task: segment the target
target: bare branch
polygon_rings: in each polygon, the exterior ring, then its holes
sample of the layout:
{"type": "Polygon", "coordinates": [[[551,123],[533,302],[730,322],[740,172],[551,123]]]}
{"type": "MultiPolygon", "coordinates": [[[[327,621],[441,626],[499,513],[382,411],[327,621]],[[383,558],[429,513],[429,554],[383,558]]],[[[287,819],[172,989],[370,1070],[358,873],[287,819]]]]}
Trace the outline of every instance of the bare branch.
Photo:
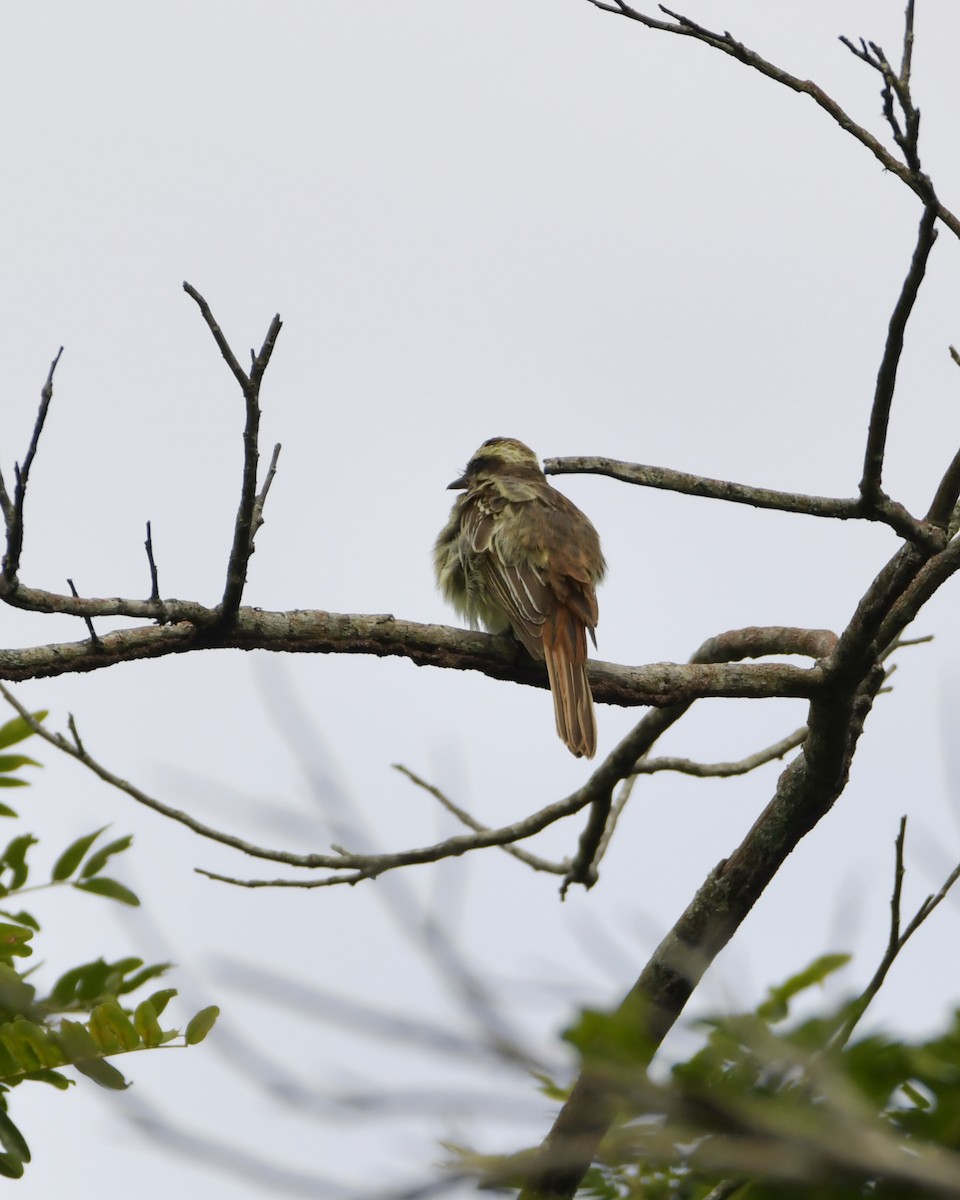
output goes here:
{"type": "Polygon", "coordinates": [[[599,879],[599,864],[606,850],[626,800],[623,781],[630,779],[636,761],[648,752],[660,737],[687,712],[692,700],[649,711],[612,753],[619,769],[597,787],[589,811],[587,821],[579,839],[577,851],[561,886],[561,897],[565,897],[567,891],[575,882],[590,889],[599,879]],[[615,802],[614,790],[619,784],[623,784],[615,802]]]}
{"type": "MultiPolygon", "coordinates": [[[[477,832],[488,832],[489,828],[458,806],[436,787],[428,783],[404,765],[400,764],[393,764],[393,768],[402,774],[414,784],[432,796],[449,812],[465,825],[477,832]]],[[[504,844],[501,849],[535,870],[558,874],[563,874],[567,868],[567,863],[555,863],[532,854],[518,847],[504,844]]]]}
{"type": "Polygon", "coordinates": [[[374,878],[400,867],[430,863],[493,846],[504,846],[530,837],[589,804],[597,787],[596,778],[604,769],[600,767],[588,784],[569,795],[508,826],[487,829],[470,835],[457,835],[426,847],[390,853],[361,854],[334,847],[335,854],[298,854],[259,846],[212,827],[149,795],[103,766],[85,748],[71,719],[72,742],[62,735],[48,730],[21,705],[7,688],[0,684],[0,694],[34,732],[44,740],[80,763],[102,780],[153,811],[186,827],[203,837],[230,847],[252,857],[306,869],[349,873],[336,878],[304,883],[293,880],[267,881],[241,881],[203,871],[208,876],[243,886],[322,887],[374,878]]]}
{"type": "MultiPolygon", "coordinates": [[[[863,724],[884,676],[882,667],[869,667],[860,682],[852,682],[810,705],[809,733],[802,752],[781,774],[773,798],[734,853],[711,872],[693,900],[654,953],[618,1009],[617,1017],[644,1042],[651,1057],[683,1008],[706,969],[734,933],[796,844],[827,813],[843,790],[863,724]]],[[[618,1109],[619,1099],[607,1073],[585,1066],[527,1173],[520,1200],[565,1200],[575,1194],[585,1172],[618,1109]]]]}
{"type": "Polygon", "coordinates": [[[2,565],[3,591],[16,590],[23,542],[23,512],[29,477],[53,394],[53,377],[63,351],[62,345],[51,363],[45,383],[41,391],[41,399],[29,446],[22,465],[15,464],[15,482],[14,497],[12,503],[5,487],[0,484],[0,505],[3,511],[7,529],[6,550],[2,565]]]}
{"type": "Polygon", "coordinates": [[[948,536],[952,536],[951,523],[960,493],[960,450],[957,450],[941,481],[925,519],[929,524],[936,525],[948,531],[948,536]]]}
{"type": "Polygon", "coordinates": [[[151,585],[150,601],[154,603],[160,603],[158,572],[154,556],[151,523],[148,519],[146,523],[146,538],[144,545],[147,556],[150,573],[151,585]]]}
{"type": "MultiPolygon", "coordinates": [[[[241,602],[259,514],[272,478],[270,472],[260,497],[258,510],[257,475],[259,456],[258,442],[260,414],[259,395],[262,378],[271,358],[282,324],[279,313],[273,318],[260,351],[253,356],[249,377],[243,370],[228,343],[207,302],[193,286],[184,281],[183,288],[195,300],[224,358],[240,385],[245,400],[244,457],[240,499],[235,524],[233,541],[227,567],[225,588],[218,615],[218,624],[229,627],[236,618],[241,602]]],[[[275,472],[277,449],[270,469],[275,472]]]]}
{"type": "MultiPolygon", "coordinates": [[[[635,773],[637,766],[663,733],[685,714],[694,697],[677,697],[677,702],[647,714],[594,773],[590,781],[595,790],[586,825],[580,837],[577,851],[561,888],[562,897],[574,882],[590,889],[598,879],[598,864],[612,835],[613,828],[629,795],[629,785],[625,785],[615,808],[613,792],[615,787],[635,773]]],[[[820,659],[834,650],[838,639],[829,631],[807,631],[754,627],[727,632],[704,642],[691,658],[690,668],[737,661],[749,657],[756,658],[772,653],[797,653],[820,659]]]]}
{"type": "MultiPolygon", "coordinates": [[[[937,235],[935,224],[937,213],[934,205],[930,204],[923,210],[912,260],[890,319],[885,347],[878,374],[869,426],[860,491],[865,504],[875,507],[881,506],[887,499],[881,487],[884,455],[891,406],[896,384],[898,368],[903,349],[904,332],[915,303],[925,272],[927,261],[937,235]]],[[[916,535],[910,540],[921,541],[916,535]]]]}
{"type": "Polygon", "coordinates": [[[905,12],[905,22],[900,74],[901,83],[909,93],[912,69],[912,57],[914,42],[914,11],[915,5],[914,0],[907,0],[905,12]]]}
{"type": "Polygon", "coordinates": [[[739,776],[750,772],[770,762],[782,759],[788,753],[802,744],[808,733],[807,727],[803,726],[777,742],[738,761],[707,763],[676,757],[663,757],[643,760],[635,765],[634,776],[654,774],[663,771],[670,771],[702,778],[716,777],[723,778],[739,776]]]}
{"type": "Polygon", "coordinates": [[[214,338],[222,356],[241,387],[245,392],[249,384],[249,379],[230,347],[205,298],[188,282],[184,281],[182,286],[184,291],[196,302],[204,319],[214,338]]]}
{"type": "MultiPolygon", "coordinates": [[[[98,646],[100,645],[100,640],[93,626],[92,619],[88,616],[82,617],[89,633],[91,642],[98,646]]],[[[67,581],[69,587],[74,598],[78,598],[78,593],[72,578],[68,578],[67,581]]]]}
{"type": "Polygon", "coordinates": [[[546,474],[592,473],[647,487],[748,505],[758,508],[840,520],[858,519],[881,522],[889,525],[899,534],[934,551],[943,547],[942,531],[916,519],[902,505],[880,493],[870,504],[862,497],[845,499],[786,492],[740,484],[660,467],[630,463],[594,456],[580,456],[565,458],[549,458],[543,463],[546,474]]]}
{"type": "MultiPolygon", "coordinates": [[[[608,4],[605,0],[586,0],[599,10],[625,17],[650,29],[692,38],[726,54],[777,83],[795,92],[808,96],[835,121],[840,128],[869,150],[885,169],[898,178],[927,202],[928,180],[888,151],[879,140],[852,119],[841,106],[812,81],[798,78],[776,66],[725,32],[714,32],[660,5],[660,10],[676,22],[672,23],[651,17],[618,0],[608,4]]],[[[937,216],[956,236],[960,237],[960,219],[937,201],[937,216]]]]}
{"type": "Polygon", "coordinates": [[[558,457],[544,460],[545,474],[589,473],[602,475],[641,486],[749,505],[753,507],[842,520],[858,519],[881,519],[878,515],[866,513],[859,498],[842,499],[779,491],[726,481],[661,467],[630,463],[597,456],[558,457]]]}
{"type": "Polygon", "coordinates": [[[277,465],[282,446],[278,442],[274,447],[267,473],[262,487],[255,501],[251,531],[251,543],[264,520],[263,511],[266,499],[276,474],[277,465]]]}
{"type": "MultiPolygon", "coordinates": [[[[74,600],[67,596],[51,601],[49,610],[80,616],[122,615],[149,618],[164,624],[122,629],[101,635],[96,651],[87,641],[0,650],[0,679],[12,682],[101,669],[116,663],[216,648],[259,649],[290,653],[342,653],[407,658],[418,665],[480,672],[489,677],[547,689],[547,673],[512,638],[398,620],[391,615],[340,614],[299,609],[284,613],[243,607],[231,629],[211,628],[214,611],[186,602],[166,601],[158,606],[147,601],[74,600]]],[[[803,668],[783,663],[731,664],[724,661],[693,664],[660,663],[634,667],[591,661],[588,669],[595,700],[622,706],[663,706],[708,696],[755,698],[778,696],[809,698],[821,688],[823,677],[819,666],[803,668]]],[[[779,654],[799,653],[782,644],[779,654]]]]}
{"type": "Polygon", "coordinates": [[[902,887],[905,872],[904,863],[904,848],[907,819],[905,815],[901,820],[895,844],[895,862],[894,881],[890,904],[891,911],[890,928],[886,950],[872,978],[862,993],[852,1005],[844,1022],[831,1041],[831,1046],[838,1047],[846,1044],[867,1008],[879,991],[889,971],[897,957],[911,937],[942,901],[960,878],[960,863],[955,867],[937,893],[927,896],[905,929],[901,930],[901,909],[902,887]]]}

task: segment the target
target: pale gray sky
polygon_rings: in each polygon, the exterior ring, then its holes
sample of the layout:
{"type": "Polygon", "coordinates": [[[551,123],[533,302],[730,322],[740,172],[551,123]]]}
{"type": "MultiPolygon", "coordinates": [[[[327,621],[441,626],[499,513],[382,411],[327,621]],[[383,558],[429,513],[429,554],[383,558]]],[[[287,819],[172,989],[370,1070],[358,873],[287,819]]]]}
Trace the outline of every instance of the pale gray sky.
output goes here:
{"type": "MultiPolygon", "coordinates": [[[[66,346],[29,498],[23,578],[59,592],[70,575],[85,595],[146,595],[143,522],[152,520],[163,593],[213,602],[220,592],[239,484],[242,401],[181,281],[203,291],[237,351],[260,343],[275,310],[286,322],[263,390],[264,446],[285,445],[245,597],[265,609],[320,608],[454,622],[434,590],[429,549],[451,500],[443,488],[486,436],[519,436],[543,456],[592,452],[786,489],[850,496],[856,488],[875,371],[920,214],[917,199],[813,106],[699,45],[650,33],[577,0],[228,2],[4,5],[1,23],[3,470],[23,453],[50,358],[66,346]]],[[[123,876],[141,891],[146,917],[119,924],[105,902],[37,897],[51,967],[134,948],[179,961],[187,1005],[220,1001],[226,1029],[251,1041],[301,1083],[323,1089],[461,1085],[463,1064],[347,1035],[335,1024],[285,1015],[217,975],[219,959],[239,960],[398,1012],[469,1030],[456,1005],[392,920],[409,898],[442,915],[471,963],[492,980],[539,1052],[581,1003],[613,1004],[709,869],[736,845],[769,796],[778,768],[730,783],[658,778],[638,786],[595,890],[558,902],[556,884],[493,852],[408,874],[403,884],[284,894],[236,891],[196,877],[193,866],[272,876],[156,818],[45,752],[46,771],[20,807],[48,853],[104,822],[138,835],[123,876]]],[[[275,661],[219,651],[35,683],[21,692],[61,727],[72,710],[93,753],[169,802],[252,839],[307,851],[339,839],[318,817],[318,801],[348,791],[384,849],[423,843],[451,827],[389,764],[403,761],[493,825],[572,791],[590,771],[557,742],[547,694],[394,661],[328,656],[275,661]],[[279,733],[297,696],[324,782],[311,784],[279,733]]],[[[524,1079],[469,1075],[532,1105],[532,1120],[474,1124],[442,1112],[391,1119],[292,1115],[232,1069],[227,1035],[185,1055],[138,1055],[120,1063],[136,1087],[112,1103],[84,1081],[69,1095],[22,1087],[11,1107],[36,1153],[18,1195],[44,1197],[70,1179],[75,1195],[205,1195],[213,1200],[269,1194],[252,1172],[211,1172],[139,1135],[123,1115],[141,1100],[198,1136],[369,1192],[428,1176],[441,1136],[510,1149],[543,1133],[548,1113],[524,1079]]],[[[902,655],[894,692],[876,705],[845,797],[793,856],[706,981],[702,1005],[747,1004],[824,949],[855,951],[848,987],[868,979],[885,940],[893,839],[900,813],[909,812],[907,905],[912,909],[960,856],[959,771],[943,754],[959,703],[955,586],[933,601],[917,629],[937,642],[902,655]]],[[[889,530],[771,514],[582,477],[558,481],[600,529],[611,571],[600,595],[599,657],[624,664],[683,659],[711,634],[752,623],[839,627],[896,542],[889,530]]],[[[948,233],[938,242],[907,346],[891,429],[887,482],[895,497],[922,506],[960,437],[957,372],[945,348],[959,338],[960,252],[948,233]]],[[[760,0],[717,1],[688,10],[826,89],[884,139],[877,77],[839,45],[839,33],[898,45],[902,0],[772,6],[760,0]]],[[[958,10],[918,4],[915,70],[925,164],[947,204],[957,207],[958,10]]],[[[957,1000],[956,909],[946,909],[920,934],[874,1007],[878,1020],[925,1029],[957,1000]]],[[[664,740],[665,753],[737,759],[803,723],[802,703],[703,702],[664,740]]],[[[2,612],[6,646],[83,637],[79,621],[2,612]]],[[[637,713],[600,708],[601,755],[632,725],[637,713]]],[[[576,821],[544,837],[543,853],[569,853],[580,829],[576,821]]]]}

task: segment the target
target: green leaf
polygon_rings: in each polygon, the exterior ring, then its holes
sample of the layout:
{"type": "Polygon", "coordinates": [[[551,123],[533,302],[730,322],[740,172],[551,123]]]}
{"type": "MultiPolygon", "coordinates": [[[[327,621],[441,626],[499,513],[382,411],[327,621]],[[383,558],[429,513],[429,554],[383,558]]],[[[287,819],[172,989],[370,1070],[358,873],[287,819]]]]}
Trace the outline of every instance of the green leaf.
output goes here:
{"type": "Polygon", "coordinates": [[[111,1053],[134,1050],[141,1046],[141,1039],[133,1023],[117,1003],[108,1001],[97,1006],[92,1012],[88,1026],[94,1038],[104,1051],[111,1053]]]}
{"type": "Polygon", "coordinates": [[[104,831],[108,827],[104,826],[92,833],[78,838],[65,849],[56,861],[51,872],[51,879],[55,882],[60,882],[70,877],[76,870],[92,844],[104,831]]]}
{"type": "MultiPolygon", "coordinates": [[[[0,817],[17,817],[18,813],[7,805],[0,802],[0,817]]],[[[26,781],[19,781],[20,783],[24,783],[26,781]]]]}
{"type": "Polygon", "coordinates": [[[0,1154],[0,1176],[11,1178],[21,1178],[24,1173],[24,1166],[23,1161],[16,1156],[8,1154],[0,1154]]]}
{"type": "Polygon", "coordinates": [[[23,1163],[30,1163],[30,1148],[26,1143],[24,1136],[13,1123],[5,1112],[0,1111],[0,1141],[4,1146],[4,1150],[16,1155],[23,1163]]]}
{"type": "Polygon", "coordinates": [[[37,1024],[23,1017],[18,1017],[5,1028],[16,1037],[21,1045],[28,1047],[38,1061],[40,1067],[45,1069],[63,1065],[64,1057],[61,1049],[45,1027],[37,1024]]]}
{"type": "Polygon", "coordinates": [[[126,994],[134,991],[148,981],[163,975],[174,965],[170,963],[162,963],[149,966],[124,980],[117,990],[118,995],[126,994]]]}
{"type": "Polygon", "coordinates": [[[19,1058],[19,1053],[15,1054],[13,1049],[0,1037],[0,1079],[16,1082],[23,1073],[23,1068],[19,1058]]]}
{"type": "Polygon", "coordinates": [[[189,1022],[185,1034],[186,1045],[196,1045],[203,1041],[213,1027],[220,1013],[219,1006],[209,1006],[196,1014],[189,1022]]]}
{"type": "Polygon", "coordinates": [[[42,765],[28,756],[20,755],[0,755],[0,773],[6,773],[15,771],[26,765],[32,765],[38,767],[42,765]]]}
{"type": "Polygon", "coordinates": [[[158,1018],[161,1016],[169,1001],[178,994],[177,989],[170,988],[160,990],[152,994],[147,998],[147,1002],[151,1004],[158,1018]]]}
{"type": "Polygon", "coordinates": [[[0,787],[22,787],[29,786],[29,781],[24,779],[0,775],[0,787]]]}
{"type": "Polygon", "coordinates": [[[0,909],[0,916],[4,916],[17,923],[27,926],[35,931],[40,932],[40,925],[33,916],[24,910],[20,910],[14,913],[0,909]]]}
{"type": "Polygon", "coordinates": [[[80,872],[80,878],[85,879],[98,874],[103,868],[110,857],[127,849],[133,841],[132,835],[127,835],[104,846],[90,856],[80,872]]]}
{"type": "Polygon", "coordinates": [[[126,1090],[130,1085],[117,1069],[101,1058],[94,1058],[85,1060],[77,1060],[72,1065],[81,1073],[103,1087],[112,1090],[126,1090]]]}
{"type": "Polygon", "coordinates": [[[136,1007],[134,1018],[134,1025],[145,1046],[152,1048],[161,1044],[164,1039],[163,1031],[159,1023],[156,1012],[149,1000],[144,1000],[136,1007]]]}
{"type": "Polygon", "coordinates": [[[612,1066],[619,1070],[634,1066],[645,1067],[652,1055],[653,1045],[638,1012],[617,1010],[611,1012],[582,1009],[574,1025],[562,1033],[564,1038],[578,1049],[585,1063],[595,1067],[612,1066]]]}
{"type": "MultiPolygon", "coordinates": [[[[22,717],[17,717],[0,726],[0,748],[5,748],[29,737],[34,735],[34,732],[22,717]]],[[[48,714],[48,710],[42,710],[31,714],[35,721],[42,722],[48,714]]]]}
{"type": "Polygon", "coordinates": [[[104,877],[98,876],[94,878],[77,882],[72,885],[76,889],[111,898],[130,906],[139,906],[140,902],[136,894],[115,880],[104,877]]]}
{"type": "Polygon", "coordinates": [[[0,858],[0,864],[10,868],[12,875],[12,880],[9,886],[9,890],[15,890],[23,886],[28,877],[28,868],[26,864],[26,854],[30,847],[38,842],[30,833],[11,839],[0,858]]]}
{"type": "Polygon", "coordinates": [[[0,922],[0,960],[12,957],[26,957],[32,955],[32,948],[27,944],[33,936],[33,930],[24,926],[0,922]]]}
{"type": "Polygon", "coordinates": [[[7,1022],[0,1029],[0,1040],[13,1059],[16,1065],[16,1072],[20,1074],[44,1068],[47,1064],[43,1060],[35,1051],[28,1041],[20,1037],[13,1022],[7,1022]]]}
{"type": "MultiPolygon", "coordinates": [[[[77,1002],[88,1004],[102,997],[111,990],[110,982],[122,980],[122,975],[117,969],[118,964],[111,965],[100,959],[93,962],[82,964],[64,973],[57,981],[51,991],[49,1001],[52,1006],[59,1008],[65,1008],[77,1002]]],[[[140,960],[129,960],[139,965],[140,960]]]]}
{"type": "Polygon", "coordinates": [[[791,977],[783,984],[769,989],[767,999],[757,1008],[757,1015],[767,1021],[774,1022],[784,1019],[789,1013],[789,1002],[799,993],[823,982],[829,975],[847,964],[850,960],[850,954],[825,954],[815,960],[806,969],[791,977]]]}
{"type": "Polygon", "coordinates": [[[99,1049],[92,1035],[85,1025],[65,1018],[60,1023],[59,1028],[54,1035],[68,1062],[75,1064],[80,1060],[93,1059],[99,1055],[99,1049]]]}
{"type": "Polygon", "coordinates": [[[18,971],[6,963],[0,963],[0,1019],[9,1019],[15,1016],[29,1012],[33,1004],[35,996],[35,988],[24,980],[18,971]]]}

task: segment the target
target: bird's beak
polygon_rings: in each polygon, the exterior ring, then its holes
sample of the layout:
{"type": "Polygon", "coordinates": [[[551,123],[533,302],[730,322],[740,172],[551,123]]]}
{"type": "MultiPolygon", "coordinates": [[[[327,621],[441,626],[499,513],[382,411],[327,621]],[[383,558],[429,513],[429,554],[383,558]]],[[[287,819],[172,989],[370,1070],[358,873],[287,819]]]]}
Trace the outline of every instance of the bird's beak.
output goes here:
{"type": "Polygon", "coordinates": [[[460,490],[464,489],[468,486],[466,476],[465,474],[447,485],[447,490],[460,490]]]}

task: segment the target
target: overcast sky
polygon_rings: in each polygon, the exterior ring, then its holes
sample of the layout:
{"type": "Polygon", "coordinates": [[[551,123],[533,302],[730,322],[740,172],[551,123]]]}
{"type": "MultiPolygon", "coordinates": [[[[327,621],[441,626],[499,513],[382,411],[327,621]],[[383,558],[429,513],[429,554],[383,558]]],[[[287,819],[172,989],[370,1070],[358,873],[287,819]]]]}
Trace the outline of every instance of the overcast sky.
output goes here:
{"type": "MultiPolygon", "coordinates": [[[[651,33],[575,0],[84,3],[4,4],[1,32],[3,471],[23,455],[51,357],[65,346],[29,498],[22,578],[31,585],[103,596],[148,594],[143,523],[151,519],[163,594],[215,603],[221,592],[240,480],[242,400],[181,281],[201,290],[239,354],[259,344],[275,311],[285,322],[263,391],[263,445],[284,444],[245,598],[267,609],[315,608],[454,623],[434,588],[429,550],[451,502],[445,486],[487,436],[519,436],[543,456],[595,453],[795,491],[854,494],[876,369],[920,215],[916,198],[812,104],[696,43],[651,33]]],[[[443,1137],[506,1150],[540,1138],[549,1110],[523,1076],[345,1031],[330,1015],[281,1012],[235,964],[331,993],[473,1036],[476,1029],[411,930],[433,915],[535,1052],[560,1062],[554,1035],[582,1004],[613,1005],[711,867],[740,841],[774,788],[778,765],[738,782],[659,778],[639,784],[595,888],[558,901],[557,884],[494,851],[350,890],[244,892],[198,878],[195,865],[251,877],[277,874],[174,827],[41,749],[47,767],[20,807],[48,862],[71,838],[106,823],[137,838],[121,873],[145,904],[128,922],[95,897],[36,897],[49,972],[99,954],[175,958],[187,1012],[215,999],[224,1009],[223,1030],[190,1054],[144,1054],[118,1062],[136,1086],[117,1099],[82,1081],[69,1095],[22,1087],[10,1108],[36,1153],[17,1194],[43,1198],[69,1181],[75,1194],[234,1197],[279,1194],[243,1155],[344,1186],[290,1194],[370,1196],[374,1188],[428,1179],[443,1137]],[[403,1115],[293,1110],[267,1093],[263,1073],[281,1088],[399,1093],[403,1115]],[[221,1171],[141,1135],[126,1118],[150,1109],[225,1155],[221,1171]],[[473,1086],[498,1099],[508,1121],[462,1119],[450,1097],[473,1086]]],[[[590,771],[558,742],[546,693],[396,661],[207,652],[26,685],[19,692],[62,728],[71,710],[93,754],[166,801],[257,842],[307,851],[369,836],[382,849],[418,845],[452,831],[451,821],[389,766],[404,762],[492,826],[514,819],[580,786],[590,771]]],[[[745,1005],[826,949],[856,954],[835,992],[863,986],[884,947],[896,821],[909,812],[907,907],[910,912],[960,857],[956,584],[931,602],[916,631],[937,641],[900,654],[894,689],[872,713],[846,795],[792,857],[707,979],[698,1006],[745,1005]]],[[[610,570],[600,596],[599,657],[622,664],[684,660],[708,635],[754,623],[839,628],[896,543],[889,529],[790,517],[578,476],[557,481],[599,528],[610,570]]],[[[940,237],[907,341],[884,479],[895,498],[923,508],[960,438],[959,378],[946,347],[960,338],[960,252],[949,232],[940,237]]],[[[762,0],[718,0],[688,11],[827,90],[885,141],[876,76],[838,43],[840,33],[898,47],[903,0],[770,5],[762,0]]],[[[923,114],[922,158],[946,204],[957,210],[958,9],[919,3],[913,88],[923,114]]],[[[932,1027],[957,1000],[957,910],[948,906],[919,934],[873,1007],[876,1020],[913,1033],[932,1027]]],[[[738,759],[803,724],[800,702],[701,702],[665,739],[662,751],[705,759],[738,759]]],[[[83,638],[80,621],[2,612],[4,646],[83,638]]],[[[637,712],[600,708],[601,756],[633,725],[637,712]]],[[[580,826],[573,820],[532,847],[558,857],[572,852],[580,826]]]]}

